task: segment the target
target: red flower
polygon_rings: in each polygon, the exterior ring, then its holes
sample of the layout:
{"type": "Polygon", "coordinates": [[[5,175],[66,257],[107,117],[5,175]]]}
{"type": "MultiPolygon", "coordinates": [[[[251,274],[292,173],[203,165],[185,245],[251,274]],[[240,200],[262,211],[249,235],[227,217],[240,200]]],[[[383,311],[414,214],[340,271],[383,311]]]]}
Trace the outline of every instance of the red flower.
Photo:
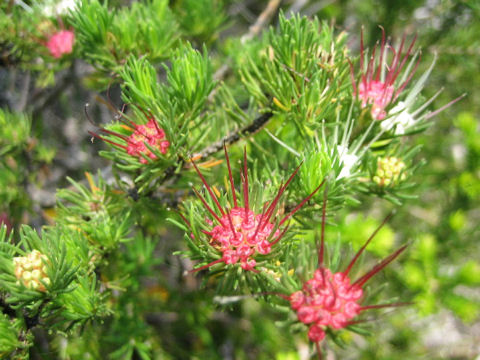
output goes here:
{"type": "MultiPolygon", "coordinates": [[[[281,240],[289,226],[282,227],[286,221],[306,203],[322,186],[323,182],[307,197],[290,212],[281,219],[274,220],[275,210],[281,197],[299,169],[297,168],[284,185],[280,186],[276,196],[272,201],[263,205],[263,211],[259,213],[250,208],[246,151],[244,155],[244,165],[242,177],[243,199],[243,204],[239,205],[234,184],[229,158],[225,147],[225,152],[233,201],[233,208],[229,210],[221,206],[216,196],[195,163],[193,164],[214,203],[219,213],[215,212],[200,193],[193,189],[207,210],[216,222],[215,226],[209,221],[205,221],[208,225],[214,227],[209,231],[202,230],[202,232],[210,237],[210,245],[223,254],[221,258],[194,270],[198,271],[209,267],[215,264],[222,262],[228,265],[239,263],[244,270],[255,270],[256,261],[254,257],[258,254],[263,255],[269,254],[273,246],[281,240]]],[[[185,222],[190,226],[187,220],[182,216],[185,222]]]]}
{"type": "Polygon", "coordinates": [[[152,117],[150,117],[146,125],[137,124],[130,121],[127,125],[123,125],[123,127],[133,132],[128,136],[102,128],[99,130],[105,133],[116,137],[125,144],[122,144],[112,141],[93,132],[89,132],[90,134],[103,140],[115,146],[123,149],[130,155],[138,158],[142,164],[146,164],[148,161],[145,156],[154,160],[158,157],[146,146],[148,145],[159,150],[162,154],[166,154],[171,143],[166,139],[164,130],[158,126],[157,121],[152,117]]]}
{"type": "Polygon", "coordinates": [[[146,125],[133,124],[135,129],[131,135],[127,139],[127,153],[131,155],[139,158],[140,162],[147,163],[147,160],[140,154],[144,154],[152,159],[156,159],[156,155],[151,152],[146,145],[146,144],[159,149],[162,154],[166,154],[171,142],[166,140],[164,130],[158,126],[157,122],[152,117],[146,125]]]}
{"type": "Polygon", "coordinates": [[[301,289],[287,296],[281,295],[279,296],[289,301],[291,307],[297,314],[298,320],[309,327],[308,336],[310,340],[316,344],[319,357],[321,359],[320,342],[325,338],[327,328],[338,330],[360,322],[354,319],[363,311],[377,308],[405,305],[405,303],[370,305],[362,305],[362,300],[364,293],[363,287],[367,281],[396,258],[406,249],[406,244],[384,259],[365,274],[355,281],[351,281],[349,274],[353,266],[376,234],[389,218],[388,216],[356,254],[347,267],[343,272],[333,272],[324,266],[323,260],[324,254],[324,230],[326,202],[325,198],[323,206],[322,235],[318,257],[319,267],[314,273],[313,277],[304,283],[301,289]]]}
{"type": "MultiPolygon", "coordinates": [[[[402,53],[404,49],[406,37],[404,36],[398,49],[386,45],[384,29],[382,27],[382,39],[380,49],[380,54],[377,60],[376,53],[377,44],[373,49],[370,59],[365,67],[364,62],[366,54],[364,47],[363,34],[363,29],[361,34],[360,55],[360,66],[361,78],[357,86],[354,76],[353,64],[350,64],[351,70],[351,77],[354,94],[358,96],[362,102],[362,107],[372,106],[371,113],[374,120],[383,120],[387,114],[386,109],[388,105],[395,101],[414,75],[420,60],[419,56],[414,68],[407,67],[408,73],[401,77],[400,83],[397,81],[408,60],[412,55],[412,50],[416,40],[415,36],[404,55],[402,53]],[[391,63],[387,64],[387,60],[389,49],[392,53],[391,63]]],[[[413,54],[413,59],[417,56],[413,54]]]]}
{"type": "Polygon", "coordinates": [[[73,31],[67,30],[61,30],[51,36],[46,44],[46,46],[50,52],[51,55],[55,58],[61,58],[65,54],[70,54],[73,49],[73,45],[75,37],[73,31]]]}

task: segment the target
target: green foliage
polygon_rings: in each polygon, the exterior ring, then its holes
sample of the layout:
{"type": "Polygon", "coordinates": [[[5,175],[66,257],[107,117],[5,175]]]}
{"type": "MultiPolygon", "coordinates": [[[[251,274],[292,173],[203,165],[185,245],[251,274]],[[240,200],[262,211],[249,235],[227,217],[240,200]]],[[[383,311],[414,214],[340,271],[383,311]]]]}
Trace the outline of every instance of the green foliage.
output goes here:
{"type": "Polygon", "coordinates": [[[1,156],[0,165],[0,200],[1,204],[0,207],[4,212],[7,207],[16,202],[21,202],[25,196],[22,190],[21,183],[25,177],[24,170],[24,164],[19,161],[19,155],[26,150],[29,142],[31,122],[30,118],[24,114],[16,114],[0,110],[0,152],[1,156]]]}
{"type": "MultiPolygon", "coordinates": [[[[156,71],[147,59],[137,59],[131,56],[120,74],[124,82],[122,86],[124,99],[128,103],[134,104],[133,111],[134,116],[119,115],[126,118],[127,124],[131,129],[133,124],[143,124],[146,117],[149,121],[152,117],[165,133],[165,137],[170,143],[168,150],[165,155],[154,147],[148,147],[157,158],[153,161],[147,157],[148,165],[144,166],[137,157],[130,156],[125,151],[105,152],[105,156],[115,161],[120,169],[126,171],[134,171],[143,170],[135,180],[139,185],[140,192],[149,187],[154,179],[159,177],[168,167],[175,166],[179,155],[188,158],[193,150],[197,149],[202,140],[208,132],[205,110],[207,98],[214,86],[211,66],[205,48],[203,55],[197,50],[186,44],[175,51],[170,68],[165,67],[167,81],[163,84],[158,82],[156,71]]],[[[126,133],[124,125],[109,125],[108,130],[127,136],[131,135],[131,131],[126,133]]],[[[112,141],[118,143],[118,137],[112,136],[105,136],[112,141]]]]}
{"type": "Polygon", "coordinates": [[[1,110],[0,111],[0,154],[3,156],[16,150],[20,150],[26,147],[30,134],[30,129],[31,125],[30,120],[25,114],[19,114],[11,113],[1,110]]]}
{"type": "Polygon", "coordinates": [[[248,57],[247,63],[240,70],[242,80],[247,90],[262,108],[285,114],[301,129],[307,124],[318,122],[325,118],[329,118],[328,114],[336,107],[337,97],[345,83],[348,67],[344,52],[336,48],[342,48],[345,38],[344,34],[335,37],[331,28],[326,23],[320,24],[318,20],[310,21],[303,17],[295,16],[288,21],[281,14],[279,29],[271,29],[263,42],[263,46],[248,57]]]}
{"type": "MultiPolygon", "coordinates": [[[[178,26],[168,6],[168,0],[153,0],[142,3],[135,3],[129,8],[110,10],[106,4],[102,4],[97,0],[85,0],[78,3],[77,9],[71,13],[72,18],[68,21],[73,27],[77,37],[79,51],[82,57],[96,67],[100,72],[109,73],[113,72],[118,74],[129,55],[133,54],[136,58],[144,56],[155,63],[168,58],[176,42],[178,35],[178,26]]],[[[94,76],[100,84],[105,84],[101,73],[94,76]]]]}
{"type": "Polygon", "coordinates": [[[84,263],[89,260],[86,256],[92,256],[88,251],[93,251],[98,254],[102,254],[110,251],[118,246],[122,242],[129,241],[128,235],[132,224],[132,218],[129,211],[122,206],[120,194],[116,194],[114,190],[109,187],[99,175],[98,178],[98,185],[94,183],[91,175],[87,173],[87,178],[89,183],[90,189],[83,185],[70,179],[71,183],[77,191],[62,189],[58,192],[58,220],[67,225],[74,231],[79,232],[83,238],[87,240],[90,246],[86,247],[82,245],[83,251],[78,254],[83,254],[80,259],[84,263]]]}
{"type": "MultiPolygon", "coordinates": [[[[322,4],[314,1],[280,2],[246,2],[214,0],[77,1],[75,6],[61,0],[16,1],[0,3],[0,82],[6,90],[0,97],[0,222],[6,224],[0,228],[0,358],[121,359],[226,358],[297,359],[296,348],[313,356],[328,346],[329,358],[471,358],[457,342],[448,349],[429,345],[430,329],[444,313],[462,331],[479,319],[478,211],[479,184],[478,91],[470,86],[478,79],[477,42],[479,8],[465,2],[416,5],[413,1],[391,4],[352,0],[322,4]],[[327,337],[317,348],[309,331],[317,321],[304,321],[293,304],[293,293],[314,288],[308,281],[323,267],[362,284],[361,311],[344,324],[317,324],[327,337]],[[380,72],[396,68],[392,52],[378,53],[382,28],[386,30],[387,47],[404,54],[411,38],[409,29],[402,52],[398,46],[402,28],[418,30],[418,41],[391,83],[395,90],[408,81],[398,98],[388,99],[383,120],[371,115],[383,83],[370,83],[370,93],[358,89],[370,61],[387,64],[380,72]],[[63,29],[75,32],[74,51],[57,59],[45,46],[51,35],[63,29]],[[270,222],[264,243],[253,243],[251,222],[240,218],[247,204],[257,222],[270,222]],[[106,88],[110,115],[91,100],[101,97],[86,91],[106,88]],[[77,117],[88,98],[88,117],[98,128],[84,129],[77,117]],[[388,306],[410,301],[414,303],[387,318],[388,306]],[[448,103],[463,92],[471,94],[461,101],[462,113],[448,103]],[[85,130],[108,146],[97,158],[98,142],[92,145],[85,130]],[[246,258],[230,256],[227,251],[254,251],[246,258]],[[396,214],[387,224],[378,222],[393,207],[396,214]],[[408,255],[397,259],[409,242],[408,255]],[[357,24],[374,20],[361,31],[357,24]],[[360,46],[364,59],[354,56],[360,46]],[[229,159],[219,154],[228,147],[229,159]],[[372,321],[380,317],[382,330],[372,321]]],[[[330,279],[323,290],[339,300],[338,280],[330,279]]]]}
{"type": "Polygon", "coordinates": [[[223,0],[183,0],[175,3],[175,9],[178,14],[181,28],[187,36],[195,38],[201,43],[209,43],[216,40],[221,29],[227,18],[223,8],[223,0]]]}
{"type": "Polygon", "coordinates": [[[206,50],[205,48],[203,56],[199,51],[194,49],[188,44],[176,50],[172,58],[171,68],[165,68],[167,79],[166,85],[158,82],[156,72],[152,65],[145,59],[130,58],[122,71],[123,85],[125,101],[151,111],[156,115],[162,116],[166,120],[159,119],[161,126],[167,131],[167,135],[173,135],[173,130],[181,129],[185,122],[196,120],[203,108],[206,100],[213,87],[212,71],[206,50]]]}
{"type": "MultiPolygon", "coordinates": [[[[355,251],[358,251],[365,241],[374,231],[380,224],[378,221],[371,217],[365,218],[361,216],[357,216],[353,218],[348,219],[334,227],[331,227],[327,230],[328,238],[333,239],[341,239],[342,243],[350,244],[355,251]]],[[[385,225],[376,235],[374,240],[366,250],[379,257],[384,257],[391,253],[394,242],[394,233],[392,229],[389,225],[385,225]]]]}
{"type": "Polygon", "coordinates": [[[39,182],[38,169],[46,164],[51,163],[52,157],[56,154],[54,149],[35,139],[31,129],[32,118],[30,114],[13,112],[6,110],[0,110],[0,211],[10,221],[15,221],[24,216],[24,211],[30,207],[30,201],[26,185],[28,181],[39,182]]]}
{"type": "Polygon", "coordinates": [[[437,260],[438,246],[435,238],[430,235],[424,235],[418,241],[411,253],[411,260],[404,265],[404,274],[401,276],[410,289],[416,293],[416,298],[420,312],[424,314],[430,314],[436,311],[441,304],[448,308],[458,315],[463,321],[468,322],[474,321],[480,313],[480,307],[477,302],[472,299],[467,295],[461,295],[457,293],[458,288],[464,286],[468,287],[478,285],[478,281],[473,279],[478,273],[478,263],[471,261],[467,262],[462,266],[447,274],[442,274],[437,260]]]}
{"type": "Polygon", "coordinates": [[[18,348],[22,348],[22,345],[18,339],[18,332],[13,325],[8,317],[4,314],[0,314],[0,356],[3,358],[7,358],[11,354],[18,348]]]}
{"type": "Polygon", "coordinates": [[[175,104],[177,114],[189,119],[194,119],[198,116],[204,105],[208,96],[213,89],[212,70],[208,57],[206,48],[203,49],[203,56],[199,51],[195,50],[188,44],[183,48],[177,50],[172,59],[172,65],[170,70],[167,69],[167,82],[169,87],[166,89],[169,97],[169,102],[175,104]]]}
{"type": "Polygon", "coordinates": [[[79,278],[78,285],[71,291],[60,295],[55,301],[58,304],[63,307],[60,313],[60,320],[55,323],[55,327],[68,329],[75,325],[85,325],[88,321],[92,321],[110,315],[111,311],[106,302],[108,295],[99,293],[98,285],[94,273],[91,277],[83,277],[79,278]]]}

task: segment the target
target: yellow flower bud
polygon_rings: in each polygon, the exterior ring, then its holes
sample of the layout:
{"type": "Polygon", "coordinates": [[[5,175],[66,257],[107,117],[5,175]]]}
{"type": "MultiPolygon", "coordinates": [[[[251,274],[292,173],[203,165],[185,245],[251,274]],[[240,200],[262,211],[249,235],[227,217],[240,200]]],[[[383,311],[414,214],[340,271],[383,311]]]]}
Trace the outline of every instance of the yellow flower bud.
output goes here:
{"type": "Polygon", "coordinates": [[[12,260],[15,267],[14,272],[15,276],[18,280],[17,285],[23,284],[27,288],[44,292],[46,289],[44,284],[48,286],[51,282],[47,274],[47,257],[37,250],[35,250],[22,257],[16,257],[12,260]]]}
{"type": "Polygon", "coordinates": [[[32,276],[32,278],[37,280],[40,279],[42,274],[41,274],[40,270],[36,269],[31,272],[32,276]]]}
{"type": "Polygon", "coordinates": [[[406,166],[404,162],[399,159],[395,157],[382,157],[377,159],[377,169],[375,174],[372,179],[376,184],[382,187],[387,186],[398,184],[397,183],[406,179],[405,173],[403,172],[406,166]]]}
{"type": "Polygon", "coordinates": [[[29,271],[24,271],[22,275],[23,276],[21,276],[24,281],[24,282],[28,282],[32,277],[32,273],[29,271]]]}

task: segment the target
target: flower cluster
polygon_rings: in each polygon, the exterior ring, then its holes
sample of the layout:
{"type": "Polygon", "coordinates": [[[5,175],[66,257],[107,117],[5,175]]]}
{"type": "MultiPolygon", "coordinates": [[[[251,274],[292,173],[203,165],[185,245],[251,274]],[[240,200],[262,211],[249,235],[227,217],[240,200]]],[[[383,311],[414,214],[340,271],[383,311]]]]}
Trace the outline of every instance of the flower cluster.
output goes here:
{"type": "Polygon", "coordinates": [[[75,37],[74,32],[70,30],[61,30],[50,37],[46,45],[51,55],[55,58],[61,58],[63,55],[72,53],[73,49],[73,45],[75,37]]]}
{"type": "Polygon", "coordinates": [[[377,120],[381,120],[385,118],[386,114],[385,107],[391,102],[394,90],[393,85],[389,85],[380,81],[370,79],[369,81],[364,81],[359,84],[358,93],[359,97],[362,102],[362,107],[366,107],[368,105],[372,105],[371,113],[373,118],[377,120]]]}
{"type": "MultiPolygon", "coordinates": [[[[418,65],[418,60],[413,68],[408,66],[405,74],[397,81],[409,59],[412,55],[412,51],[416,38],[412,40],[405,54],[402,54],[405,44],[405,38],[404,36],[398,49],[386,45],[385,34],[382,27],[382,38],[378,60],[375,54],[377,46],[375,46],[368,62],[364,64],[366,54],[363,39],[363,30],[361,35],[360,58],[360,65],[361,77],[357,86],[354,76],[353,64],[351,70],[352,85],[355,93],[361,101],[361,107],[371,106],[371,114],[373,119],[378,120],[383,120],[387,115],[386,109],[391,103],[395,102],[400,94],[410,81],[414,74],[418,65]],[[388,49],[393,53],[392,58],[390,63],[387,62],[388,49]]],[[[414,54],[413,58],[417,57],[414,54]]]]}
{"type": "Polygon", "coordinates": [[[406,167],[405,163],[398,158],[389,156],[390,157],[381,157],[377,159],[377,169],[375,174],[373,177],[373,181],[378,185],[382,187],[386,186],[393,185],[401,181],[405,180],[406,176],[404,172],[405,167],[406,167]]]}
{"type": "Polygon", "coordinates": [[[47,269],[46,265],[48,260],[46,256],[37,250],[34,250],[26,256],[12,258],[15,266],[15,275],[18,280],[18,284],[22,283],[25,287],[43,292],[46,291],[45,285],[50,285],[50,280],[47,274],[47,269]]]}
{"type": "Polygon", "coordinates": [[[143,125],[134,124],[134,129],[132,134],[127,139],[127,153],[133,156],[138,157],[141,163],[147,163],[147,160],[140,155],[142,154],[152,159],[156,159],[156,155],[145,145],[147,144],[158,149],[162,154],[166,154],[171,143],[166,139],[164,130],[160,128],[155,120],[152,117],[147,124],[143,125]]]}
{"type": "Polygon", "coordinates": [[[314,342],[320,342],[325,336],[324,328],[329,326],[335,329],[340,329],[349,325],[349,321],[360,313],[362,307],[358,303],[364,292],[358,285],[350,284],[350,279],[343,272],[333,273],[328,269],[320,268],[315,271],[313,278],[309,280],[303,285],[303,289],[292,294],[289,298],[292,309],[296,311],[299,320],[310,327],[308,334],[310,340],[314,342]]]}
{"type": "Polygon", "coordinates": [[[288,295],[278,295],[288,301],[292,310],[296,312],[298,320],[309,327],[308,336],[310,340],[316,344],[318,356],[321,360],[320,342],[325,338],[327,329],[339,330],[360,322],[357,318],[361,312],[372,309],[406,305],[403,303],[382,304],[374,305],[361,305],[365,294],[364,285],[376,274],[382,270],[402,253],[406,249],[406,245],[401,247],[378,263],[373,268],[353,282],[349,278],[350,272],[373,238],[388,220],[390,216],[386,217],[382,223],[373,233],[355,255],[344,271],[335,272],[325,266],[324,261],[325,241],[326,195],[323,204],[321,241],[318,250],[318,267],[315,271],[312,278],[303,283],[301,289],[288,295]]]}
{"type": "Polygon", "coordinates": [[[269,242],[269,238],[279,238],[280,232],[278,229],[274,231],[274,224],[264,220],[261,214],[256,215],[253,211],[240,207],[235,207],[229,213],[222,216],[220,225],[216,225],[211,232],[212,233],[211,244],[223,253],[223,261],[227,264],[234,264],[240,261],[241,267],[246,270],[252,270],[256,264],[256,260],[249,258],[256,253],[265,255],[271,252],[271,247],[273,243],[269,242]]]}
{"type": "MultiPolygon", "coordinates": [[[[244,165],[242,177],[243,199],[243,206],[239,205],[234,184],[229,158],[225,147],[225,152],[234,207],[230,210],[222,207],[215,194],[194,162],[194,167],[205,186],[212,200],[220,213],[219,215],[210,207],[204,197],[195,188],[194,191],[214,220],[207,219],[205,226],[212,228],[210,231],[202,230],[203,233],[210,237],[210,245],[222,254],[221,258],[195,269],[196,272],[221,262],[230,265],[240,262],[240,266],[245,270],[256,271],[255,267],[257,262],[254,258],[257,254],[266,255],[270,253],[273,246],[281,240],[289,226],[281,228],[284,223],[304,205],[320,188],[323,184],[321,184],[308,196],[289,213],[282,218],[274,220],[277,206],[281,197],[298,171],[298,167],[284,185],[280,186],[276,196],[272,201],[264,204],[262,213],[258,213],[249,207],[249,192],[246,151],[244,155],[244,165]],[[213,220],[218,224],[213,226],[213,220]]],[[[190,226],[187,220],[183,217],[184,221],[190,226]]]]}
{"type": "Polygon", "coordinates": [[[170,142],[166,138],[165,131],[161,128],[153,117],[150,117],[146,125],[134,123],[130,121],[127,125],[121,125],[127,130],[131,131],[131,134],[128,136],[109,130],[102,128],[100,130],[105,133],[114,136],[119,139],[122,143],[112,141],[93,132],[89,132],[90,134],[103,140],[117,147],[124,149],[126,153],[134,157],[137,157],[142,164],[148,163],[147,157],[153,160],[157,159],[157,155],[149,149],[149,146],[156,149],[162,154],[166,154],[170,146],[170,142]]]}

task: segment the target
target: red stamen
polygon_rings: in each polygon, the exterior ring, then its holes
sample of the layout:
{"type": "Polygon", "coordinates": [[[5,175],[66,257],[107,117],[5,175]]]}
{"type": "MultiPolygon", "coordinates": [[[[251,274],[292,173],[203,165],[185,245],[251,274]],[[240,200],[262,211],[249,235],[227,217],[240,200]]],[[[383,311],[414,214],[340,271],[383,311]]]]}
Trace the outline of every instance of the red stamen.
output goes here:
{"type": "Polygon", "coordinates": [[[108,130],[104,128],[100,128],[100,132],[101,131],[105,133],[110,134],[110,135],[118,137],[127,142],[128,142],[128,137],[122,134],[112,131],[108,130]]]}
{"type": "Polygon", "coordinates": [[[207,189],[208,193],[210,194],[210,196],[216,205],[222,215],[225,215],[225,213],[212,190],[206,181],[206,180],[202,174],[193,160],[191,161],[197,173],[201,179],[201,180],[207,189]]]}
{"type": "MultiPolygon", "coordinates": [[[[387,46],[389,50],[391,50],[393,54],[392,63],[389,67],[387,63],[386,66],[386,67],[389,73],[393,68],[393,67],[397,53],[395,49],[389,43],[387,46]]],[[[386,80],[385,78],[385,84],[386,82],[387,78],[386,80]]],[[[388,79],[388,74],[387,77],[388,79]]]]}
{"type": "Polygon", "coordinates": [[[192,229],[190,222],[186,219],[184,215],[177,211],[175,211],[182,219],[189,228],[192,229]]]}
{"type": "MultiPolygon", "coordinates": [[[[392,84],[396,79],[397,77],[400,73],[402,69],[405,65],[408,59],[408,58],[411,54],[412,50],[417,38],[417,34],[416,34],[409,47],[404,57],[403,58],[401,63],[399,67],[398,68],[397,72],[394,77],[392,81],[392,84]]],[[[413,72],[415,72],[414,70],[413,72]]]]}
{"type": "Polygon", "coordinates": [[[263,213],[261,214],[260,219],[257,225],[253,238],[255,239],[261,226],[263,218],[264,218],[265,212],[261,212],[263,213]]]}
{"type": "Polygon", "coordinates": [[[362,306],[361,309],[362,311],[372,309],[385,308],[392,307],[396,307],[412,305],[414,303],[410,302],[398,302],[400,303],[382,304],[372,305],[362,306]]]}
{"type": "Polygon", "coordinates": [[[223,261],[223,259],[218,259],[206,265],[194,269],[189,271],[189,273],[194,273],[203,270],[212,266],[223,261]]]}
{"type": "Polygon", "coordinates": [[[388,215],[387,216],[371,235],[365,243],[359,250],[354,257],[344,272],[345,275],[348,275],[351,269],[358,259],[370,242],[376,235],[380,230],[393,215],[393,213],[392,213],[388,215]]]}
{"type": "Polygon", "coordinates": [[[127,147],[123,145],[117,143],[106,138],[102,137],[99,135],[91,131],[88,131],[89,134],[104,141],[113,145],[121,148],[125,150],[127,150],[127,147]]]}
{"type": "Polygon", "coordinates": [[[230,163],[229,157],[227,151],[225,143],[224,144],[224,150],[227,164],[229,176],[229,180],[230,182],[233,199],[234,205],[234,207],[237,207],[237,201],[236,194],[235,190],[233,177],[231,168],[230,163]]]}
{"type": "Polygon", "coordinates": [[[202,202],[206,208],[219,223],[223,225],[220,218],[219,218],[207,203],[206,201],[200,193],[194,188],[192,188],[195,193],[197,196],[202,202]]]}
{"type": "Polygon", "coordinates": [[[299,204],[286,216],[280,221],[279,225],[281,226],[285,221],[296,213],[306,202],[310,200],[323,185],[325,182],[325,178],[318,187],[308,196],[299,204]]]}
{"type": "Polygon", "coordinates": [[[333,306],[334,305],[337,298],[337,293],[333,284],[330,278],[328,278],[328,282],[329,282],[333,293],[333,297],[330,302],[329,306],[333,306]]]}
{"type": "Polygon", "coordinates": [[[152,116],[151,120],[153,120],[154,125],[157,131],[157,133],[159,133],[163,131],[164,130],[160,128],[156,120],[153,116],[154,115],[150,115],[152,116]]]}
{"type": "Polygon", "coordinates": [[[391,80],[394,74],[396,73],[397,69],[401,56],[406,38],[406,34],[404,34],[399,48],[397,53],[394,53],[394,56],[391,68],[389,72],[385,81],[385,85],[389,85],[393,83],[391,80]]]}
{"type": "Polygon", "coordinates": [[[351,285],[353,286],[357,285],[357,286],[361,287],[373,276],[384,268],[403,252],[407,247],[407,245],[404,245],[394,253],[389,256],[383,260],[378,264],[370,271],[359,279],[353,284],[351,285]]]}
{"type": "Polygon", "coordinates": [[[236,241],[238,241],[237,236],[233,223],[231,216],[231,213],[227,211],[227,216],[231,230],[233,234],[236,241]]]}
{"type": "Polygon", "coordinates": [[[361,74],[361,79],[364,89],[367,89],[367,82],[364,71],[364,46],[363,29],[363,25],[361,28],[361,32],[360,51],[360,67],[362,75],[361,74]]]}
{"type": "Polygon", "coordinates": [[[326,215],[327,195],[327,190],[326,188],[324,195],[322,210],[322,215],[321,236],[321,241],[319,253],[318,263],[320,267],[323,267],[324,255],[324,247],[325,229],[326,215]]]}
{"type": "Polygon", "coordinates": [[[281,185],[276,196],[267,209],[265,213],[266,217],[264,223],[262,224],[262,228],[268,223],[277,205],[280,198],[284,192],[285,190],[285,188],[282,183],[281,185]]]}
{"type": "Polygon", "coordinates": [[[154,117],[151,111],[148,111],[148,113],[142,108],[136,105],[134,105],[137,109],[141,111],[147,119],[147,120],[154,119],[154,117]]]}
{"type": "Polygon", "coordinates": [[[249,207],[248,186],[248,178],[247,165],[247,161],[246,146],[244,149],[244,161],[243,186],[244,204],[245,212],[245,216],[247,219],[249,207]]]}
{"type": "Polygon", "coordinates": [[[287,231],[289,227],[289,225],[287,225],[283,230],[281,234],[272,242],[271,243],[272,246],[278,243],[287,231]]]}
{"type": "MultiPolygon", "coordinates": [[[[290,301],[290,297],[280,293],[270,293],[270,294],[278,296],[287,301],[290,301]]],[[[267,294],[269,294],[268,292],[267,294]]]]}
{"type": "Polygon", "coordinates": [[[465,93],[453,100],[448,103],[435,111],[425,116],[425,119],[428,119],[436,115],[454,104],[464,98],[467,94],[465,93]]]}
{"type": "Polygon", "coordinates": [[[378,81],[380,80],[381,70],[383,66],[382,61],[383,63],[383,59],[385,48],[385,31],[383,27],[382,26],[378,26],[381,28],[382,32],[382,36],[380,54],[379,64],[377,68],[376,77],[375,75],[375,80],[378,81]]]}
{"type": "Polygon", "coordinates": [[[377,44],[375,44],[367,67],[366,77],[368,82],[370,83],[372,80],[374,72],[375,55],[376,51],[377,44]]]}
{"type": "MultiPolygon", "coordinates": [[[[393,97],[394,100],[396,100],[405,87],[406,87],[411,80],[417,69],[421,60],[421,54],[420,54],[416,63],[413,69],[410,73],[408,77],[405,81],[398,89],[395,93],[393,97]]],[[[395,81],[398,75],[397,75],[393,81],[395,81]]]]}

